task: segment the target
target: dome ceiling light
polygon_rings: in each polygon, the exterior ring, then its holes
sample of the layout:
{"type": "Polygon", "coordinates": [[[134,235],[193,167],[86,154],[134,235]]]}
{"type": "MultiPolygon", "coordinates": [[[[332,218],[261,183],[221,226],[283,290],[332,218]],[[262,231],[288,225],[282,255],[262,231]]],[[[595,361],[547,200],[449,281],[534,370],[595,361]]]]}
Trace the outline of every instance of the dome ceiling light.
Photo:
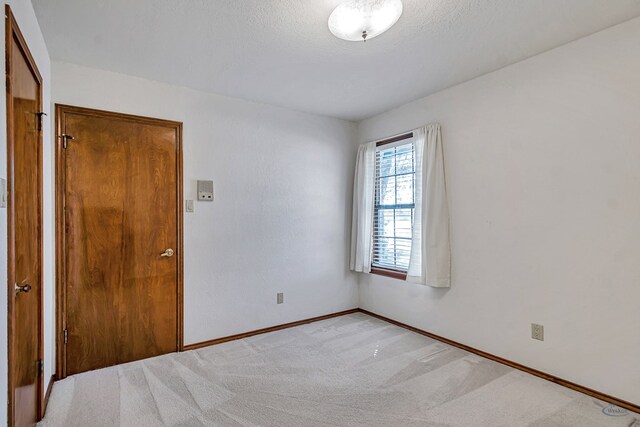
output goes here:
{"type": "Polygon", "coordinates": [[[331,32],[338,38],[350,41],[366,41],[383,33],[393,26],[399,19],[403,10],[403,6],[401,0],[349,0],[337,6],[329,17],[328,25],[331,32]]]}

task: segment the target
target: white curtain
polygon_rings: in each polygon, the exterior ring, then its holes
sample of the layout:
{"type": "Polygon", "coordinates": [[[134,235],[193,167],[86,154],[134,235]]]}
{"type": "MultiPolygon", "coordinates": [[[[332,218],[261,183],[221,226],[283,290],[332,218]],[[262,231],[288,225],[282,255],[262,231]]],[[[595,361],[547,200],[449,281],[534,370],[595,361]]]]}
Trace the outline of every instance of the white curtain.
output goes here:
{"type": "Polygon", "coordinates": [[[351,251],[350,268],[355,271],[369,273],[371,269],[374,205],[375,165],[376,145],[375,141],[361,145],[358,150],[354,183],[353,200],[352,223],[351,251]]]}
{"type": "Polygon", "coordinates": [[[451,287],[451,264],[449,228],[449,215],[445,181],[444,161],[440,125],[435,123],[430,125],[413,131],[414,136],[416,163],[415,186],[415,208],[410,261],[407,276],[407,281],[435,287],[451,287]]]}

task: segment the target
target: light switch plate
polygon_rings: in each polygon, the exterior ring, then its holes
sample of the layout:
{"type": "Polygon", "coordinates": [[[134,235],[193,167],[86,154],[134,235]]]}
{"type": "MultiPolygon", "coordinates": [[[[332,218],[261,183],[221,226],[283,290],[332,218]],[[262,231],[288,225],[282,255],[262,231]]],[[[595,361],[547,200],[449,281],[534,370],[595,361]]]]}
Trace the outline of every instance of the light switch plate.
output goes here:
{"type": "Polygon", "coordinates": [[[194,211],[194,200],[185,200],[185,202],[186,212],[191,213],[195,212],[194,211]]]}
{"type": "Polygon", "coordinates": [[[4,178],[0,178],[0,208],[6,208],[7,206],[7,194],[6,181],[4,178]]]}
{"type": "Polygon", "coordinates": [[[277,293],[277,304],[282,304],[284,301],[284,294],[282,293],[277,293]]]}

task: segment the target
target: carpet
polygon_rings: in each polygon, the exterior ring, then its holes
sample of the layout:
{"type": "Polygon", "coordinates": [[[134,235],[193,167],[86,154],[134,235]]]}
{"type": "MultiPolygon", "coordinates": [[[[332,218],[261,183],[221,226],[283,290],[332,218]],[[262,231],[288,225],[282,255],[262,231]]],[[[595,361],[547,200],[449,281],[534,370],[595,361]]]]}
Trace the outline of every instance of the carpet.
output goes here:
{"type": "Polygon", "coordinates": [[[55,383],[44,419],[38,424],[43,427],[66,426],[393,426],[545,426],[640,426],[640,415],[611,407],[607,403],[360,313],[356,313],[201,349],[167,355],[75,375],[55,383]]]}

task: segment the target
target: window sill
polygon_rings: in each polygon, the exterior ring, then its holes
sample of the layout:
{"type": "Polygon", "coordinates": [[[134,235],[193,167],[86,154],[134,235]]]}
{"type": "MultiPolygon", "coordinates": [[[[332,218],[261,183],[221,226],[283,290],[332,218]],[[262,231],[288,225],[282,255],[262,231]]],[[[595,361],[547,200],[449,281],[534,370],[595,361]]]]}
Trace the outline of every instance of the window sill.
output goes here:
{"type": "Polygon", "coordinates": [[[375,274],[378,275],[392,278],[400,280],[406,280],[407,274],[406,272],[395,270],[387,269],[376,267],[371,267],[371,274],[375,274]]]}

